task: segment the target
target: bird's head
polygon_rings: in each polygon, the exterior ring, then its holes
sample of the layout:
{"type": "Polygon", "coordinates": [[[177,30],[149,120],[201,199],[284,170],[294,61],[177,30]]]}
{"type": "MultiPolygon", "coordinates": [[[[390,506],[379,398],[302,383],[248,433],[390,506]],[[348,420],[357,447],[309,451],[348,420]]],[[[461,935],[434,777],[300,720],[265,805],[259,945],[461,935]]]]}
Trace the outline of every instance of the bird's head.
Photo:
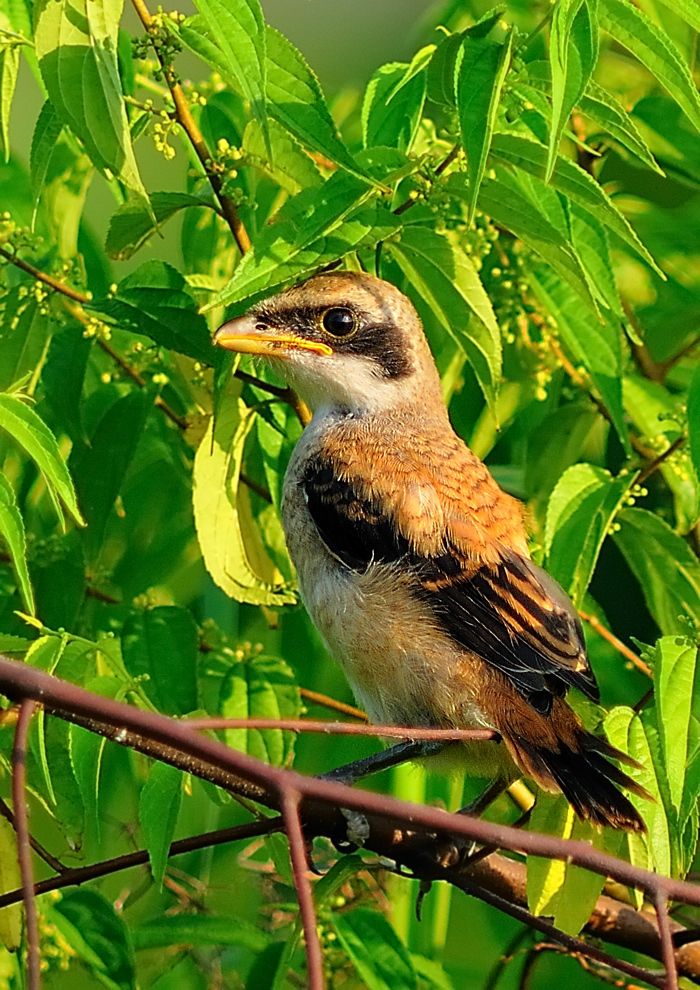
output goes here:
{"type": "Polygon", "coordinates": [[[407,298],[391,284],[363,273],[336,272],[319,275],[255,305],[248,313],[223,325],[214,336],[215,343],[224,348],[269,359],[312,408],[329,407],[355,412],[382,412],[405,406],[442,409],[439,378],[417,313],[407,298]]]}

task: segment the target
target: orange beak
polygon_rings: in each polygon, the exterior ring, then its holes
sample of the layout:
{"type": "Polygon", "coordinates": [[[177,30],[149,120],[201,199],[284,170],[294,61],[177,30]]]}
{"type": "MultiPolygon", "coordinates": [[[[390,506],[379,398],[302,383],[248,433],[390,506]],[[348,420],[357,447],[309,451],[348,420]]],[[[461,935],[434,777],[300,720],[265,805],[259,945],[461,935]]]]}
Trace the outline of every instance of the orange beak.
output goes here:
{"type": "Polygon", "coordinates": [[[240,353],[282,358],[294,351],[303,350],[327,356],[333,353],[329,346],[321,342],[309,340],[287,333],[282,333],[258,321],[249,313],[223,324],[216,332],[213,339],[215,344],[225,349],[240,353]]]}

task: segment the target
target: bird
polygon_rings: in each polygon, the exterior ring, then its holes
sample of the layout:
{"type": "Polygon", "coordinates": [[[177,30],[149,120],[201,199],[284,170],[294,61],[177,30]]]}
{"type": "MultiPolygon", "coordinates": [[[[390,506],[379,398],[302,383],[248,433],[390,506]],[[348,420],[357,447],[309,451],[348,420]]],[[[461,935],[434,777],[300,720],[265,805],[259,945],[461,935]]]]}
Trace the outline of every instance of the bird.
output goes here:
{"type": "Polygon", "coordinates": [[[581,820],[629,831],[644,832],[644,820],[622,789],[648,798],[646,791],[616,764],[639,765],[586,728],[565,698],[571,687],[598,702],[598,687],[588,661],[580,618],[560,585],[530,558],[523,505],[500,488],[484,464],[452,429],[439,377],[419,316],[409,299],[393,284],[361,271],[322,272],[257,303],[219,328],[213,339],[219,347],[264,359],[277,370],[313,412],[290,458],[283,485],[282,522],[304,605],[333,657],[340,663],[358,701],[372,722],[410,727],[493,730],[500,744],[465,742],[451,745],[452,756],[466,772],[502,787],[524,775],[548,792],[562,792],[581,820]]]}

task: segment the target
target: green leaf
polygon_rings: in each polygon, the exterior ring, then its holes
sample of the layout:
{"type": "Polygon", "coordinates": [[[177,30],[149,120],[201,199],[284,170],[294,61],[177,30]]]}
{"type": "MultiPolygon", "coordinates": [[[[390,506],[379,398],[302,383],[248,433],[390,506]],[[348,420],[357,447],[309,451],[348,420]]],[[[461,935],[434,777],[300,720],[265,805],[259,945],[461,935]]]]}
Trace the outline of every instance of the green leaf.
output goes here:
{"type": "Polygon", "coordinates": [[[489,406],[493,406],[501,374],[501,350],[500,331],[490,302],[472,262],[458,241],[438,234],[431,230],[407,227],[403,230],[400,241],[391,243],[386,246],[408,279],[408,290],[414,300],[418,297],[448,334],[455,339],[465,351],[489,406]]]}
{"type": "Polygon", "coordinates": [[[26,544],[24,524],[16,502],[14,491],[10,482],[0,473],[0,536],[8,549],[22,599],[23,606],[29,614],[34,615],[35,609],[34,598],[27,566],[26,553],[26,544]]]}
{"type": "Polygon", "coordinates": [[[364,147],[383,146],[395,147],[405,152],[409,151],[415,139],[425,97],[425,72],[420,72],[406,80],[408,66],[404,63],[386,63],[377,70],[368,83],[364,96],[361,115],[363,143],[364,147]]]}
{"type": "Polygon", "coordinates": [[[80,525],[85,525],[77,504],[74,488],[68,470],[59,450],[56,438],[36,412],[16,395],[0,394],[0,428],[6,431],[20,445],[39,468],[54,498],[54,503],[61,516],[57,498],[61,500],[72,517],[80,525]]]}
{"type": "Polygon", "coordinates": [[[197,311],[197,305],[182,274],[167,263],[153,260],[145,263],[121,280],[114,295],[94,303],[94,308],[136,333],[150,337],[158,344],[210,365],[217,362],[205,319],[197,311]]]}
{"type": "Polygon", "coordinates": [[[572,246],[574,252],[583,265],[594,301],[610,311],[608,315],[620,320],[624,320],[624,313],[617,288],[606,230],[590,213],[574,203],[569,203],[568,208],[572,246]]]}
{"type": "Polygon", "coordinates": [[[681,18],[685,21],[697,31],[700,31],[700,6],[696,0],[661,0],[664,6],[677,16],[681,18]]]}
{"type": "MultiPolygon", "coordinates": [[[[86,824],[91,825],[94,832],[94,838],[98,844],[101,838],[100,805],[100,792],[102,761],[107,741],[105,737],[96,734],[75,724],[70,724],[69,749],[71,763],[77,784],[81,794],[86,816],[86,824]]],[[[122,686],[115,678],[108,676],[99,676],[85,683],[86,689],[108,698],[115,698],[120,692],[122,686]]]]}
{"type": "MultiPolygon", "coordinates": [[[[553,917],[555,926],[570,935],[577,935],[588,920],[605,883],[605,878],[566,862],[543,857],[527,856],[527,896],[529,909],[533,914],[553,917]]],[[[528,825],[531,830],[562,838],[588,842],[601,850],[605,844],[601,830],[577,819],[573,809],[561,795],[550,795],[540,791],[528,825]]]]}
{"type": "Polygon", "coordinates": [[[385,917],[379,912],[357,906],[352,912],[333,915],[332,923],[340,943],[359,975],[363,985],[370,990],[416,990],[417,978],[408,952],[385,917]]]}
{"type": "Polygon", "coordinates": [[[269,176],[292,196],[304,189],[321,185],[322,179],[317,167],[298,142],[289,132],[274,120],[269,120],[269,138],[271,154],[267,156],[262,130],[256,121],[250,121],[246,127],[243,135],[242,146],[254,166],[269,176]]]}
{"type": "Polygon", "coordinates": [[[81,398],[87,367],[92,345],[80,326],[68,326],[52,336],[47,356],[41,375],[44,396],[50,407],[58,427],[66,432],[74,442],[84,441],[81,398]]]}
{"type": "Polygon", "coordinates": [[[641,10],[627,0],[601,0],[600,11],[600,25],[636,57],[656,78],[678,104],[696,129],[700,129],[700,98],[690,72],[679,50],[660,24],[654,22],[641,10]]]}
{"type": "Polygon", "coordinates": [[[688,431],[688,446],[696,478],[700,485],[700,366],[698,366],[693,375],[688,392],[687,405],[688,431]]]}
{"type": "MultiPolygon", "coordinates": [[[[219,712],[223,717],[235,719],[271,719],[298,718],[301,710],[300,694],[293,672],[283,660],[262,655],[234,664],[222,683],[219,706],[219,712]]],[[[271,729],[225,729],[225,741],[231,748],[244,752],[275,766],[285,766],[293,754],[295,734],[287,730],[271,729]]]]}
{"type": "Polygon", "coordinates": [[[614,533],[614,539],[640,585],[650,612],[663,634],[672,635],[688,631],[681,617],[696,623],[700,612],[700,563],[684,539],[679,536],[659,517],[644,509],[626,509],[617,516],[620,529],[614,533]]]}
{"type": "Polygon", "coordinates": [[[187,714],[199,707],[196,675],[198,656],[198,629],[188,609],[174,606],[159,606],[145,611],[133,611],[127,616],[122,629],[122,650],[125,667],[133,677],[144,677],[144,690],[159,711],[176,716],[187,714]]]}
{"type": "Polygon", "coordinates": [[[9,131],[9,117],[19,70],[20,52],[19,46],[9,45],[0,48],[0,151],[5,161],[9,161],[10,154],[9,131]]]}
{"type": "Polygon", "coordinates": [[[554,9],[551,26],[549,52],[551,69],[552,115],[545,181],[549,182],[556,163],[561,137],[570,115],[587,86],[598,58],[597,0],[559,0],[554,9]]]}
{"type": "Polygon", "coordinates": [[[200,197],[178,192],[153,192],[151,196],[152,211],[139,199],[132,199],[121,205],[111,218],[105,244],[107,254],[117,260],[126,260],[136,253],[165,222],[181,210],[190,207],[203,207],[214,209],[213,204],[209,201],[200,197]]]}
{"type": "Polygon", "coordinates": [[[590,375],[609,413],[613,424],[626,450],[631,450],[623,409],[621,380],[622,364],[620,329],[609,320],[599,321],[592,310],[587,310],[569,288],[547,270],[540,268],[530,275],[530,284],[535,294],[556,320],[561,340],[576,362],[582,364],[590,375]]]}
{"type": "Polygon", "coordinates": [[[478,38],[466,33],[457,57],[455,82],[457,111],[459,118],[461,141],[467,157],[467,169],[469,180],[469,199],[468,224],[472,223],[493,135],[497,113],[506,76],[510,66],[514,31],[510,30],[504,44],[499,44],[484,38],[478,38]]]}
{"type": "Polygon", "coordinates": [[[0,391],[8,390],[13,391],[23,379],[32,381],[41,369],[46,355],[47,338],[50,333],[50,325],[47,316],[41,312],[41,306],[33,299],[24,297],[25,284],[20,284],[8,290],[3,301],[4,305],[0,311],[0,353],[2,357],[0,364],[0,391]]]}
{"type": "MultiPolygon", "coordinates": [[[[8,820],[0,815],[0,894],[21,888],[22,883],[19,866],[16,834],[13,827],[8,820]]],[[[22,929],[22,905],[18,903],[0,909],[0,942],[7,951],[16,952],[21,943],[22,929]]]]}
{"type": "Polygon", "coordinates": [[[108,900],[96,891],[82,889],[62,894],[61,899],[48,908],[48,918],[58,929],[78,958],[87,968],[90,975],[111,990],[136,990],[135,959],[127,925],[108,900]]]}
{"type": "MultiPolygon", "coordinates": [[[[664,279],[663,273],[626,219],[595,180],[573,162],[559,155],[550,180],[555,188],[569,197],[603,223],[634,250],[664,279]]],[[[519,135],[498,133],[494,136],[491,149],[493,157],[543,180],[546,174],[547,150],[544,145],[519,135]]]]}
{"type": "Polygon", "coordinates": [[[195,0],[212,38],[224,56],[224,78],[234,89],[238,89],[250,103],[252,114],[259,122],[265,135],[267,135],[266,78],[266,28],[260,3],[255,0],[195,0]]]}
{"type": "Polygon", "coordinates": [[[136,923],[131,930],[135,950],[162,948],[173,946],[231,946],[245,948],[257,954],[263,951],[270,942],[272,936],[240,917],[236,916],[182,914],[159,917],[143,923],[136,923]]]}
{"type": "Polygon", "coordinates": [[[30,171],[32,186],[34,193],[34,222],[39,201],[48,173],[52,157],[59,137],[64,126],[51,102],[47,100],[42,107],[36,122],[32,139],[30,155],[30,171]]]}
{"type": "Polygon", "coordinates": [[[150,768],[147,779],[140,793],[138,814],[145,845],[148,851],[152,876],[159,890],[162,890],[163,878],[167,864],[169,851],[173,838],[182,798],[183,775],[181,771],[164,763],[155,762],[150,768]]]}
{"type": "Polygon", "coordinates": [[[216,584],[235,600],[256,604],[281,605],[295,601],[295,595],[285,584],[282,577],[262,545],[260,534],[255,526],[246,524],[250,516],[248,492],[239,483],[242,457],[246,438],[256,417],[240,400],[230,396],[224,402],[215,424],[211,420],[195,457],[193,502],[196,530],[205,565],[216,584]]]}
{"type": "Polygon", "coordinates": [[[686,770],[689,764],[688,744],[694,685],[698,652],[697,647],[678,637],[666,636],[657,641],[653,663],[656,710],[656,720],[664,755],[664,762],[672,804],[679,814],[685,787],[686,770]]]}
{"type": "Polygon", "coordinates": [[[339,258],[362,245],[370,247],[399,228],[402,222],[385,208],[364,206],[373,193],[367,185],[347,174],[338,173],[328,179],[321,189],[308,189],[288,201],[276,216],[274,223],[264,228],[236,269],[232,279],[204,309],[235,303],[240,308],[276,291],[330,261],[339,258]]]}
{"type": "Polygon", "coordinates": [[[341,139],[329,111],[318,79],[300,52],[283,34],[267,26],[267,94],[270,114],[299,140],[303,146],[319,153],[357,176],[365,177],[341,139]]]}
{"type": "Polygon", "coordinates": [[[579,101],[580,111],[591,120],[602,127],[607,134],[644,164],[651,168],[659,174],[664,175],[633,119],[615,97],[593,80],[589,80],[586,91],[579,101]]]}
{"type": "Polygon", "coordinates": [[[138,196],[147,201],[147,195],[142,183],[134,155],[118,69],[117,50],[122,3],[117,0],[40,0],[35,11],[35,46],[41,72],[50,99],[59,117],[83,143],[91,159],[96,166],[113,174],[138,196]]]}
{"type": "Polygon", "coordinates": [[[624,475],[615,479],[605,469],[589,464],[577,464],[567,469],[553,490],[548,503],[545,530],[546,568],[570,595],[575,605],[580,608],[593,575],[603,542],[633,480],[633,475],[624,475]]]}
{"type": "Polygon", "coordinates": [[[135,390],[128,393],[109,406],[98,422],[89,443],[76,443],[71,454],[70,465],[87,524],[85,539],[86,556],[95,561],[101,552],[106,526],[144,429],[148,407],[148,397],[143,390],[135,390]]]}

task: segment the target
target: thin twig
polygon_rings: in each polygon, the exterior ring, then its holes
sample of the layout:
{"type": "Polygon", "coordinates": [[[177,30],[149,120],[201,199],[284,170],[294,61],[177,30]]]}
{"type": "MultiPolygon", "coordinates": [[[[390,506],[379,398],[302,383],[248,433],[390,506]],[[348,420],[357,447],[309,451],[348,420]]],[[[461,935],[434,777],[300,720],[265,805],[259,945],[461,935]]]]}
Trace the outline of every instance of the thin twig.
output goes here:
{"type": "Polygon", "coordinates": [[[67,298],[84,305],[88,305],[91,301],[89,296],[78,291],[20,258],[12,252],[0,246],[0,255],[13,265],[67,298]]]}
{"type": "Polygon", "coordinates": [[[279,794],[289,845],[290,858],[304,934],[307,963],[308,986],[309,990],[323,990],[324,984],[322,953],[318,934],[315,907],[310,883],[307,871],[307,861],[299,811],[300,801],[300,794],[292,789],[286,788],[279,794]]]}
{"type": "MultiPolygon", "coordinates": [[[[42,845],[33,835],[29,834],[29,843],[31,847],[35,852],[51,869],[60,874],[65,872],[67,868],[42,845]]],[[[0,799],[0,813],[16,831],[15,818],[12,811],[4,800],[0,799]]]]}
{"type": "MultiPolygon", "coordinates": [[[[461,145],[455,144],[448,154],[436,167],[433,173],[432,179],[434,180],[439,177],[458,156],[461,149],[461,145]]],[[[419,194],[410,196],[392,211],[398,217],[417,204],[424,197],[419,194]]]]}
{"type": "MultiPolygon", "coordinates": [[[[238,214],[235,204],[224,192],[221,177],[212,169],[212,157],[201,132],[191,112],[189,104],[178,81],[172,65],[164,61],[158,48],[153,46],[154,53],[161,67],[175,107],[175,118],[187,136],[200,162],[220,205],[223,216],[230,229],[239,250],[242,255],[249,250],[251,243],[245,227],[238,214]]],[[[132,0],[132,4],[148,35],[152,36],[157,30],[155,21],[143,0],[132,0]]]]}
{"type": "Polygon", "coordinates": [[[364,722],[368,722],[368,716],[362,710],[326,695],[307,688],[302,687],[299,689],[301,697],[313,703],[337,712],[351,716],[364,722]]]}
{"type": "Polygon", "coordinates": [[[662,466],[666,460],[672,456],[685,442],[685,436],[680,435],[661,453],[642,469],[635,480],[635,484],[639,485],[643,484],[646,480],[662,466]]]}
{"type": "Polygon", "coordinates": [[[19,715],[15,730],[12,757],[12,790],[14,818],[26,926],[26,966],[28,990],[37,990],[40,986],[40,964],[38,922],[35,898],[28,818],[26,786],[26,768],[28,732],[36,703],[28,698],[24,698],[21,703],[19,715]]]}
{"type": "Polygon", "coordinates": [[[678,975],[668,911],[667,894],[662,884],[654,891],[654,905],[656,913],[660,937],[663,962],[666,970],[666,981],[664,985],[665,990],[678,990],[678,975]]]}
{"type": "Polygon", "coordinates": [[[362,736],[452,742],[460,741],[483,742],[498,740],[498,733],[489,729],[450,729],[407,727],[389,725],[359,724],[306,719],[285,719],[204,717],[182,719],[191,728],[200,730],[243,729],[267,730],[274,729],[286,731],[318,733],[333,735],[362,736]]]}
{"type": "Polygon", "coordinates": [[[647,676],[653,679],[653,673],[650,667],[636,654],[619,639],[616,635],[606,628],[600,620],[594,615],[579,609],[579,615],[583,621],[587,622],[594,631],[608,642],[623,656],[639,670],[647,676]]]}

